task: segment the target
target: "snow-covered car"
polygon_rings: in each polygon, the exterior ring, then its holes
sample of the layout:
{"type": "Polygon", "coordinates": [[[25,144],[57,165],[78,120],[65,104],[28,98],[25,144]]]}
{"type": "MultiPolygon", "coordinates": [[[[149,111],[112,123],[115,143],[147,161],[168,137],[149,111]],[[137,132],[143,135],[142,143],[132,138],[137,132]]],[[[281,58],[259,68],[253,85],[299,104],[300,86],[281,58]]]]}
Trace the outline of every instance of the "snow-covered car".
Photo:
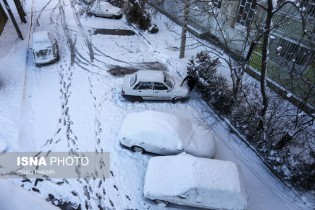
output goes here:
{"type": "Polygon", "coordinates": [[[171,100],[174,102],[183,100],[189,98],[189,88],[185,85],[180,86],[179,82],[174,80],[171,76],[166,73],[161,71],[151,70],[140,70],[130,75],[126,75],[124,78],[122,90],[122,94],[124,97],[133,101],[152,100],[171,100]]]}
{"type": "Polygon", "coordinates": [[[123,146],[131,148],[134,152],[148,152],[163,155],[172,155],[184,152],[191,154],[195,156],[211,158],[214,156],[215,150],[215,141],[212,132],[206,131],[199,126],[190,122],[184,118],[173,114],[162,112],[148,110],[141,112],[132,112],[128,114],[123,121],[120,132],[120,142],[123,146]]]}
{"type": "Polygon", "coordinates": [[[195,157],[185,153],[173,156],[167,156],[153,157],[149,160],[145,176],[143,189],[144,197],[154,201],[157,203],[165,203],[163,204],[172,203],[188,206],[211,209],[229,209],[237,210],[246,209],[247,204],[247,200],[238,169],[235,163],[227,161],[195,157]]]}
{"type": "Polygon", "coordinates": [[[33,35],[33,41],[32,45],[34,62],[38,65],[40,65],[54,62],[58,60],[59,59],[59,55],[58,46],[55,36],[52,32],[44,31],[40,31],[38,32],[34,32],[33,35]]]}
{"type": "Polygon", "coordinates": [[[87,14],[90,16],[94,15],[95,16],[99,17],[103,17],[119,19],[122,17],[122,9],[114,6],[107,2],[97,1],[92,5],[92,7],[88,9],[87,14]]]}

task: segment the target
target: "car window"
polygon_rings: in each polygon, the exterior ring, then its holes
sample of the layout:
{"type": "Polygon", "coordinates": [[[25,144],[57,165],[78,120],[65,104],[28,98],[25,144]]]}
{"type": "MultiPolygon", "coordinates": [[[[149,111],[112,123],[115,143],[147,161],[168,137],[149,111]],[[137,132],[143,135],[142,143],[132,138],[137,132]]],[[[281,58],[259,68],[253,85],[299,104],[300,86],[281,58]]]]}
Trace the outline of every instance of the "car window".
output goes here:
{"type": "Polygon", "coordinates": [[[170,88],[174,87],[173,86],[173,82],[169,80],[165,80],[166,85],[170,88]]]}
{"type": "Polygon", "coordinates": [[[152,82],[141,82],[140,87],[139,85],[138,90],[145,90],[152,89],[152,82]]]}
{"type": "Polygon", "coordinates": [[[168,87],[166,86],[162,83],[155,82],[154,85],[154,89],[157,90],[168,90],[168,87]]]}

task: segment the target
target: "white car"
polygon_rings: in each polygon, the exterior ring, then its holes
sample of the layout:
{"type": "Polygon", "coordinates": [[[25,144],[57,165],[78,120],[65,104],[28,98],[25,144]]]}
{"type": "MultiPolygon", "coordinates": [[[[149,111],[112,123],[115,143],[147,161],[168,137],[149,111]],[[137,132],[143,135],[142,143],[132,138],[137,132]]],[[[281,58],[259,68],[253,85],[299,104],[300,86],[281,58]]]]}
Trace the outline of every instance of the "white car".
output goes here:
{"type": "Polygon", "coordinates": [[[125,118],[122,124],[120,132],[120,142],[123,146],[131,148],[134,152],[148,152],[163,155],[172,155],[184,152],[201,157],[213,158],[215,151],[215,142],[214,137],[211,132],[207,131],[183,118],[169,113],[147,110],[149,111],[137,112],[130,112],[125,118]]]}
{"type": "Polygon", "coordinates": [[[122,95],[128,99],[135,101],[150,100],[171,100],[174,102],[183,100],[189,98],[189,89],[185,84],[181,86],[178,81],[176,81],[171,77],[163,71],[149,70],[140,70],[130,75],[125,75],[122,90],[122,95]]]}
{"type": "Polygon", "coordinates": [[[34,62],[38,65],[40,65],[54,62],[58,60],[59,58],[58,45],[55,36],[52,32],[44,31],[39,31],[41,32],[37,32],[33,33],[33,41],[32,45],[34,62]]]}
{"type": "Polygon", "coordinates": [[[87,12],[88,15],[91,16],[93,15],[99,17],[103,17],[119,19],[122,17],[122,9],[114,6],[107,2],[104,2],[96,1],[92,6],[87,12]]]}
{"type": "Polygon", "coordinates": [[[153,157],[149,160],[145,176],[143,189],[144,197],[154,201],[157,203],[167,205],[167,203],[173,203],[187,206],[211,209],[220,209],[241,210],[246,209],[247,203],[247,199],[236,164],[232,162],[205,158],[200,158],[185,154],[181,154],[173,156],[167,156],[153,157]]]}

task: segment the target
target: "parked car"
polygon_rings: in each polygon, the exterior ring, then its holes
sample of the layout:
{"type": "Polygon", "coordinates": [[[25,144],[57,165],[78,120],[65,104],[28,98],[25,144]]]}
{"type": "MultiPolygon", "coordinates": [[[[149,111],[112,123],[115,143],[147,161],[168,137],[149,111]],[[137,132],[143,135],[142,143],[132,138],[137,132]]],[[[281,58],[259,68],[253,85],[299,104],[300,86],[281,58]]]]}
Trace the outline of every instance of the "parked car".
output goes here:
{"type": "Polygon", "coordinates": [[[215,150],[215,142],[214,137],[211,132],[209,132],[181,117],[168,113],[148,110],[148,111],[129,113],[125,118],[122,124],[120,132],[120,142],[123,146],[131,148],[134,152],[149,152],[161,155],[172,155],[184,152],[197,156],[211,158],[214,156],[215,150]]]}
{"type": "Polygon", "coordinates": [[[44,31],[39,31],[41,32],[37,32],[33,33],[33,41],[32,45],[34,62],[38,65],[40,65],[54,62],[58,60],[59,58],[58,45],[55,36],[52,32],[44,31]]]}
{"type": "Polygon", "coordinates": [[[128,99],[141,102],[143,100],[171,100],[174,102],[183,100],[189,98],[189,90],[186,84],[181,86],[178,81],[175,81],[171,76],[166,73],[161,71],[149,70],[140,70],[130,75],[125,75],[122,90],[122,95],[128,99]]]}
{"type": "Polygon", "coordinates": [[[188,154],[180,154],[173,156],[167,156],[153,157],[149,160],[145,176],[143,189],[144,197],[154,201],[157,203],[164,203],[164,205],[171,203],[188,206],[195,207],[213,209],[227,209],[240,210],[246,209],[247,204],[247,200],[238,169],[235,163],[227,161],[195,157],[188,154]]]}
{"type": "Polygon", "coordinates": [[[89,8],[87,12],[88,15],[91,16],[93,15],[98,17],[102,17],[120,19],[122,16],[122,9],[114,6],[107,2],[103,2],[97,1],[93,3],[92,7],[89,8]]]}

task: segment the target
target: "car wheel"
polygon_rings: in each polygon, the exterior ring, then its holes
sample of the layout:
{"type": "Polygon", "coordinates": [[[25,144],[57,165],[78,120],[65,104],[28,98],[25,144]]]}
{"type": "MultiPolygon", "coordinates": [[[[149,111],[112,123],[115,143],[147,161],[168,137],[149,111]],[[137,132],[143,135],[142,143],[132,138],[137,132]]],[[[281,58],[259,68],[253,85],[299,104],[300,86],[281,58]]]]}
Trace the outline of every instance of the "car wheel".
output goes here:
{"type": "Polygon", "coordinates": [[[168,204],[168,202],[156,199],[157,200],[154,200],[156,204],[161,205],[167,206],[168,204]]]}
{"type": "Polygon", "coordinates": [[[180,102],[184,99],[181,97],[174,97],[172,100],[173,103],[180,102]]]}
{"type": "Polygon", "coordinates": [[[141,147],[137,146],[132,146],[131,148],[134,152],[138,152],[143,153],[146,151],[141,147]]]}
{"type": "Polygon", "coordinates": [[[142,97],[138,96],[134,96],[133,98],[132,96],[132,101],[135,102],[142,102],[143,98],[142,100],[142,97]]]}
{"type": "Polygon", "coordinates": [[[87,13],[87,14],[90,18],[92,15],[91,13],[87,13]]]}

